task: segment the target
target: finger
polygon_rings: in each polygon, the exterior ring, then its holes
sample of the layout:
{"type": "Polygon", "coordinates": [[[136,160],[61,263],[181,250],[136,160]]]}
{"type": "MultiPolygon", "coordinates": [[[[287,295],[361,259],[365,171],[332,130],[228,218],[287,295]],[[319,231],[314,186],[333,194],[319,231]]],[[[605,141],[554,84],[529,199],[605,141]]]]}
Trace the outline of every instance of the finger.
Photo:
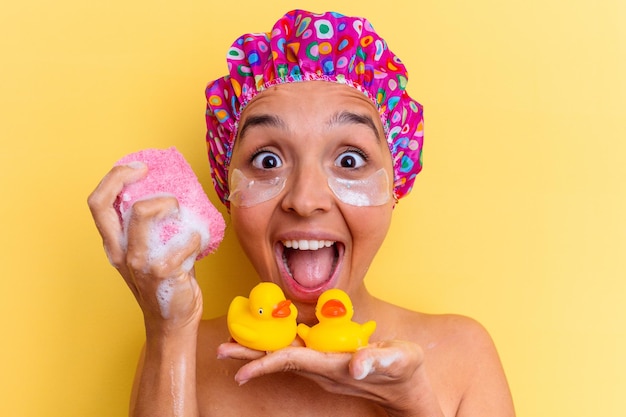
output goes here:
{"type": "Polygon", "coordinates": [[[145,265],[151,260],[150,251],[150,236],[154,231],[158,236],[158,231],[155,231],[156,223],[161,220],[169,216],[176,216],[178,212],[178,201],[173,197],[157,197],[135,202],[132,206],[126,232],[127,240],[127,263],[135,270],[142,270],[145,265]]]}
{"type": "Polygon", "coordinates": [[[180,246],[172,246],[171,250],[162,256],[158,261],[160,268],[162,274],[170,276],[188,272],[193,268],[196,258],[200,251],[201,243],[201,236],[197,233],[193,233],[190,238],[187,244],[180,246]]]}
{"type": "Polygon", "coordinates": [[[122,228],[118,214],[114,207],[114,203],[117,197],[124,187],[126,185],[139,180],[147,174],[147,168],[145,164],[138,163],[124,166],[116,166],[104,177],[96,188],[88,198],[88,205],[97,228],[103,240],[103,243],[109,259],[114,265],[121,260],[122,254],[121,244],[122,228]]]}
{"type": "Polygon", "coordinates": [[[217,358],[220,359],[227,359],[225,358],[244,360],[251,360],[258,359],[264,356],[266,356],[266,352],[251,349],[243,346],[238,343],[234,342],[229,342],[220,344],[217,349],[217,358]]]}
{"type": "Polygon", "coordinates": [[[328,379],[339,380],[346,377],[348,368],[348,364],[352,355],[348,353],[329,353],[319,352],[312,349],[300,347],[288,347],[268,354],[243,366],[239,370],[235,376],[236,381],[242,384],[253,378],[269,374],[280,372],[294,371],[314,375],[318,375],[328,379]]]}

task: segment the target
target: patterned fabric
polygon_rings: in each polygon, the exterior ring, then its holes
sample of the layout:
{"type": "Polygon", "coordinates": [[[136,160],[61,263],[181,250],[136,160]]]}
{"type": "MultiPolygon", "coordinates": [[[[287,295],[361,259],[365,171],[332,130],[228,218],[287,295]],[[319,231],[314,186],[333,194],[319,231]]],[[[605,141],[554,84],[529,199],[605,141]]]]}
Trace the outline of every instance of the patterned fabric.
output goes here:
{"type": "Polygon", "coordinates": [[[376,34],[372,26],[366,19],[346,16],[332,12],[317,14],[296,9],[283,16],[274,26],[271,32],[244,34],[234,42],[227,54],[229,74],[210,83],[206,89],[207,106],[206,121],[208,130],[206,139],[214,186],[220,199],[228,206],[228,169],[240,115],[247,104],[259,93],[274,85],[284,83],[320,80],[345,84],[357,89],[371,99],[379,111],[394,164],[394,193],[397,200],[411,191],[415,177],[422,168],[421,156],[423,139],[423,110],[421,105],[410,98],[405,90],[408,78],[404,65],[388,48],[386,42],[376,34]]]}

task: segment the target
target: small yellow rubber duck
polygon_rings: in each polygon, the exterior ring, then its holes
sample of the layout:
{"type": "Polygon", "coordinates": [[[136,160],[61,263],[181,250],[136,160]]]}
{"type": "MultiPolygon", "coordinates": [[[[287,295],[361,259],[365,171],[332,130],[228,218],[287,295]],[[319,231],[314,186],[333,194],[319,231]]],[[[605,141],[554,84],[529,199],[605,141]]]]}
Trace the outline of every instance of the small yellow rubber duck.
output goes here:
{"type": "Polygon", "coordinates": [[[231,302],[227,315],[227,323],[230,334],[241,345],[254,349],[264,351],[274,351],[290,345],[295,338],[297,329],[297,308],[290,300],[286,300],[282,289],[277,285],[270,282],[261,282],[252,289],[248,298],[237,296],[231,302]]]}
{"type": "Polygon", "coordinates": [[[297,326],[297,334],[303,339],[307,347],[324,352],[354,352],[359,348],[365,346],[369,343],[369,338],[373,333],[376,327],[375,321],[371,321],[361,324],[351,321],[354,311],[352,303],[347,293],[339,289],[329,289],[323,293],[318,300],[316,307],[316,313],[319,323],[311,327],[302,323],[297,326]]]}

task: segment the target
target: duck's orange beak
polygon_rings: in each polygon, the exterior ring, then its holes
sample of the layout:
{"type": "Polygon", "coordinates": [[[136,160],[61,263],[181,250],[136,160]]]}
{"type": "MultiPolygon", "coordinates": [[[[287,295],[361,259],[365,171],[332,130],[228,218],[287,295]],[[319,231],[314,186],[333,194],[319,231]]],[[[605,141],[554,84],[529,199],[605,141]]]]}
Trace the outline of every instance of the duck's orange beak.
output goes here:
{"type": "Polygon", "coordinates": [[[336,299],[331,299],[324,303],[321,310],[321,314],[325,317],[331,318],[336,317],[343,317],[346,313],[346,308],[342,302],[336,299]]]}
{"type": "Polygon", "coordinates": [[[291,306],[291,301],[289,300],[284,300],[279,302],[273,310],[272,313],[272,317],[277,318],[284,318],[288,317],[291,313],[290,304],[291,306]]]}

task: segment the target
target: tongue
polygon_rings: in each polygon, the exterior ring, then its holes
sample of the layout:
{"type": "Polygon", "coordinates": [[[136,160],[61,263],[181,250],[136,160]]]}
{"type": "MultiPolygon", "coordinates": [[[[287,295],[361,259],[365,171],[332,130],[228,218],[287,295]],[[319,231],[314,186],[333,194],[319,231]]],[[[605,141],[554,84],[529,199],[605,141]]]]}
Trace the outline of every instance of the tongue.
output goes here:
{"type": "Polygon", "coordinates": [[[285,255],[288,267],[295,281],[301,285],[308,288],[313,288],[317,287],[329,279],[333,270],[335,259],[335,249],[332,247],[326,247],[318,250],[297,250],[285,248],[285,255]]]}

